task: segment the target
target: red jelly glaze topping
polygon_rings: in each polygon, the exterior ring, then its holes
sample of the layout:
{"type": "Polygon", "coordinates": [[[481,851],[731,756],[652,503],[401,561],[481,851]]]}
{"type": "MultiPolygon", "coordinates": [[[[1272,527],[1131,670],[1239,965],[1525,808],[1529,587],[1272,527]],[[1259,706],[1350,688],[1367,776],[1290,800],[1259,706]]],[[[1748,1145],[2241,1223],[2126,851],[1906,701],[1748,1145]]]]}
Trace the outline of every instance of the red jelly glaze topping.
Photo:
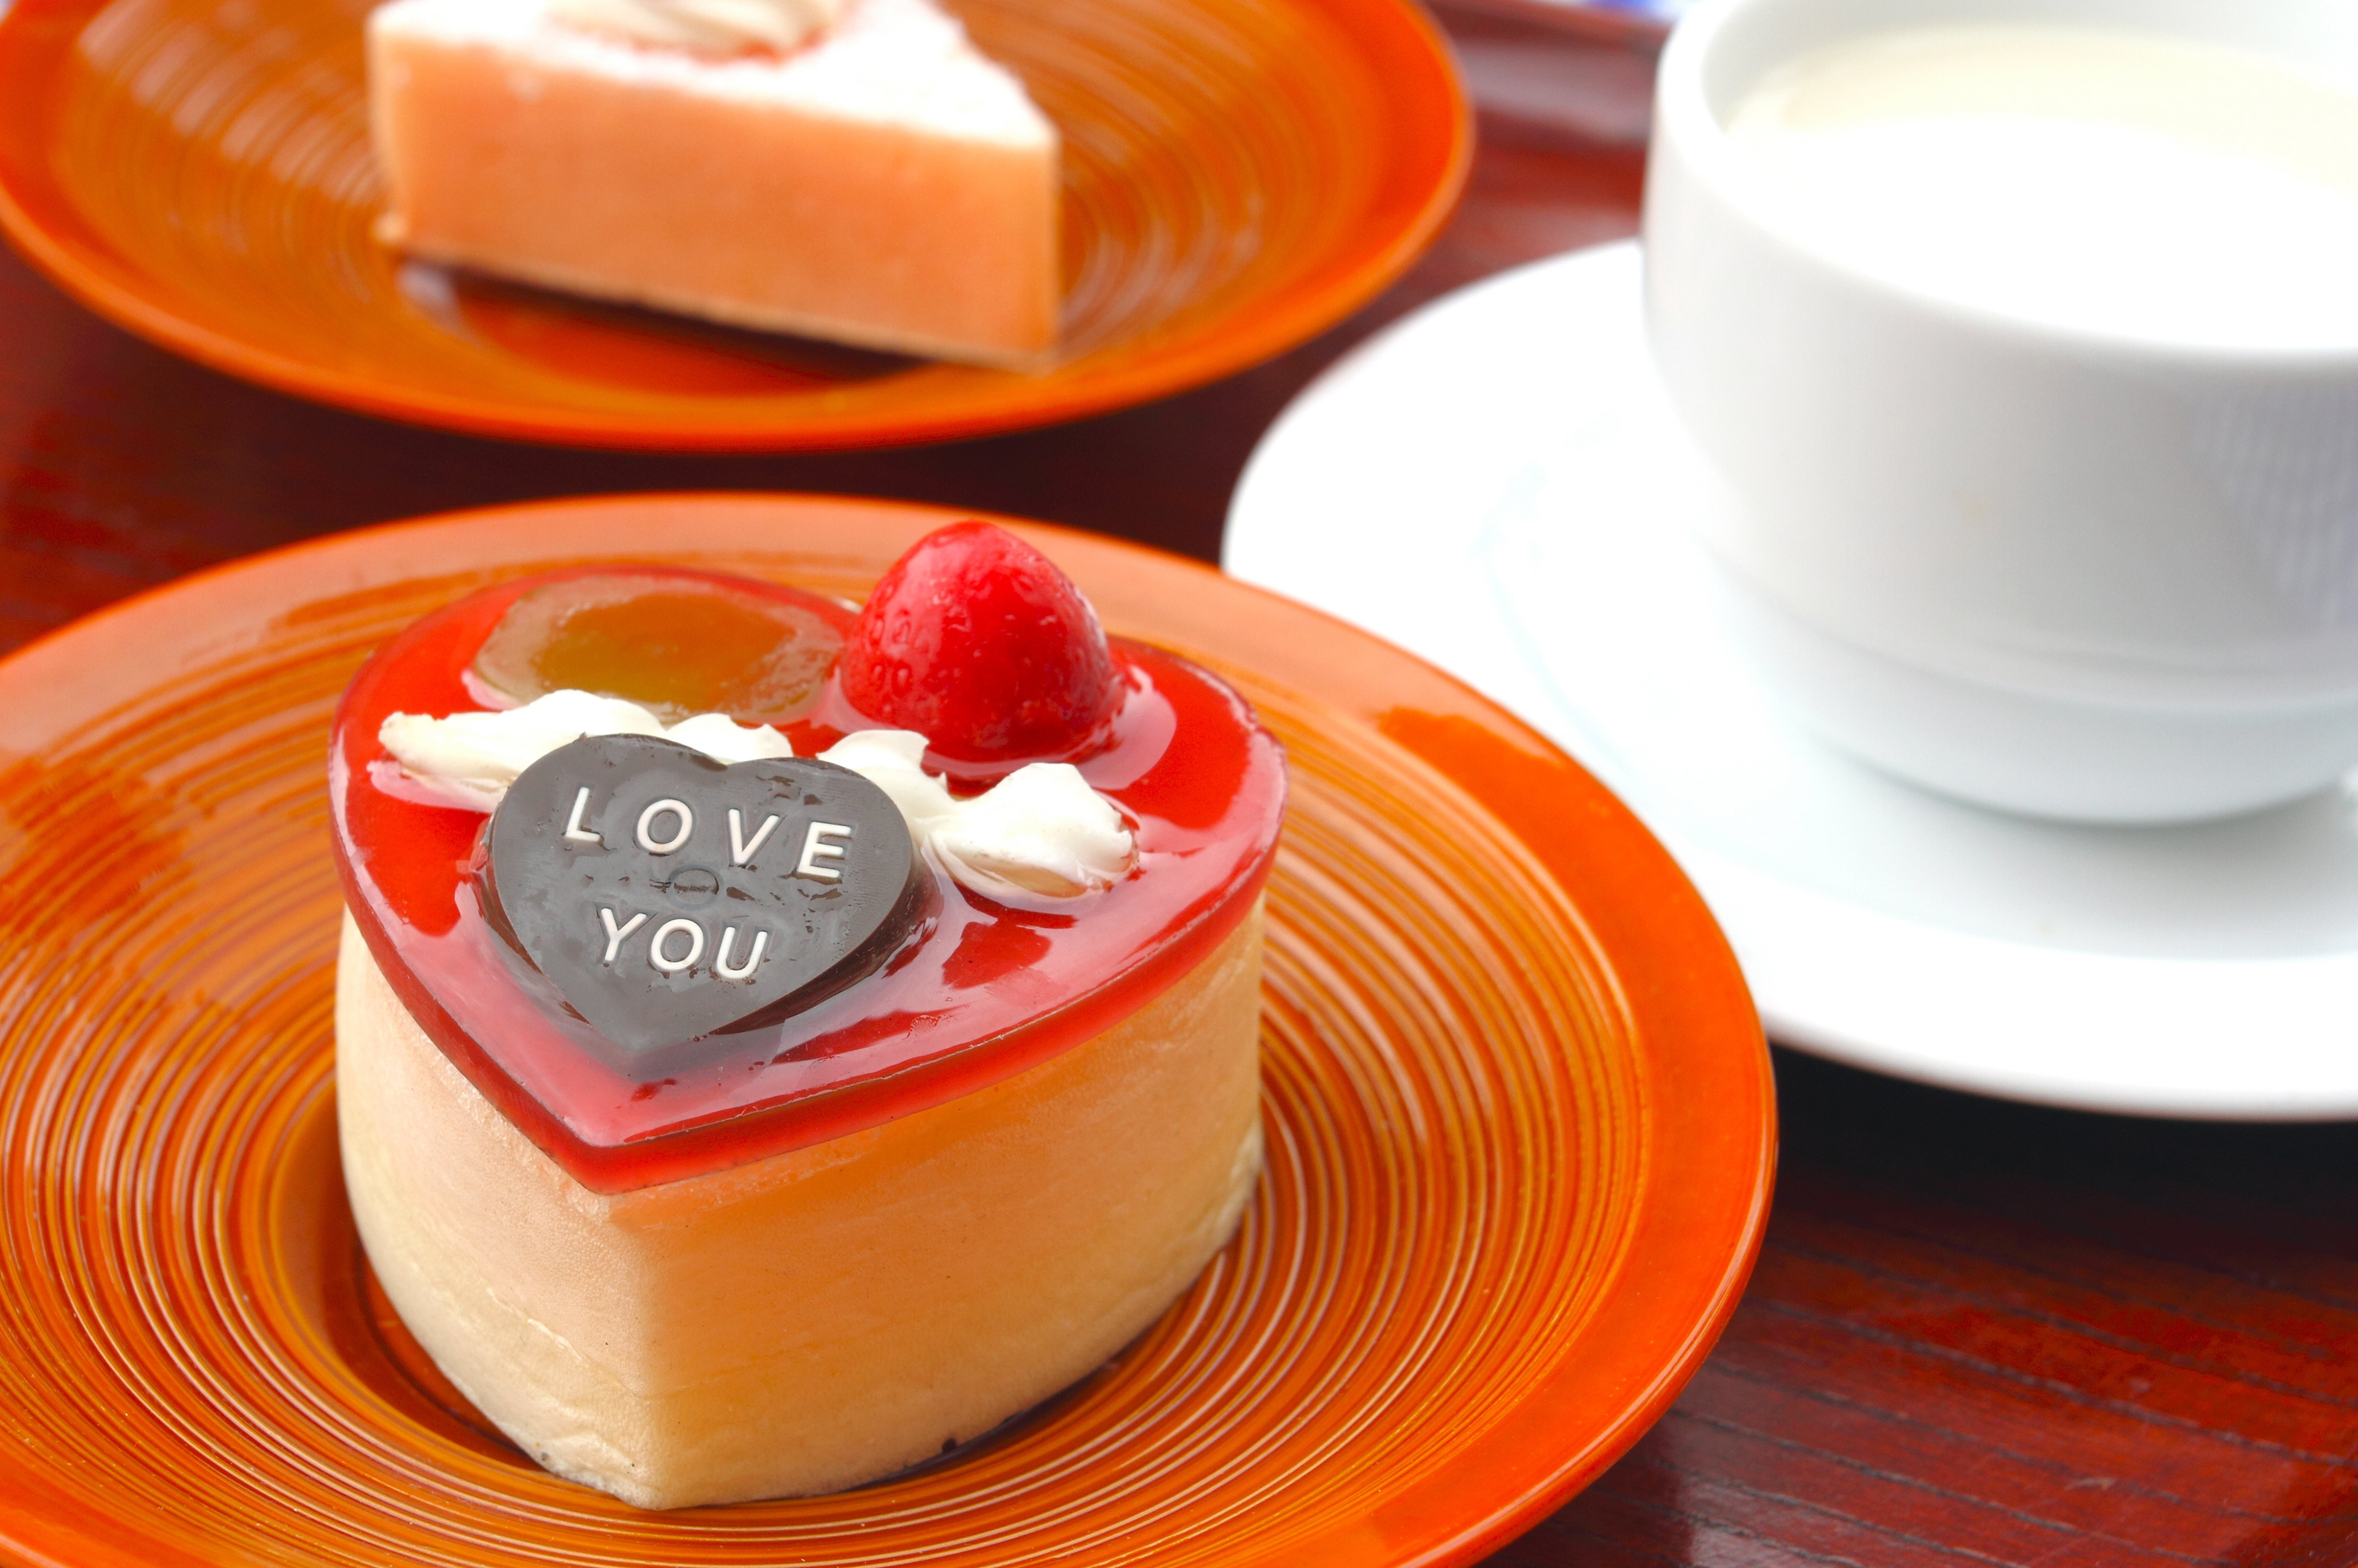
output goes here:
{"type": "Polygon", "coordinates": [[[883,576],[862,611],[838,665],[841,693],[854,709],[882,726],[925,733],[935,756],[951,762],[996,762],[1069,756],[1087,745],[1107,721],[1121,696],[1107,639],[1089,603],[1050,560],[1014,535],[988,523],[968,522],[936,530],[914,546],[883,576]]]}
{"type": "MultiPolygon", "coordinates": [[[[350,687],[338,711],[330,758],[331,837],[349,908],[396,994],[442,1051],[522,1131],[587,1187],[611,1194],[726,1168],[892,1120],[1012,1076],[1111,1027],[1188,972],[1236,928],[1266,881],[1286,792],[1282,752],[1233,690],[1193,664],[1146,645],[1114,639],[1108,647],[1116,700],[1078,767],[1125,812],[1139,838],[1140,869],[1110,890],[1049,910],[1011,909],[966,891],[935,869],[935,904],[920,940],[880,974],[781,1023],[709,1037],[695,1065],[634,1073],[581,1035],[587,1026],[518,969],[481,913],[474,871],[485,816],[389,795],[375,781],[395,768],[376,739],[384,719],[396,710],[438,716],[475,708],[464,675],[502,613],[546,576],[484,590],[416,622],[376,654],[350,687]]],[[[825,718],[846,711],[839,693],[785,731],[800,756],[822,752],[843,733],[825,718]]],[[[789,587],[752,585],[842,618],[840,607],[789,587]]]]}

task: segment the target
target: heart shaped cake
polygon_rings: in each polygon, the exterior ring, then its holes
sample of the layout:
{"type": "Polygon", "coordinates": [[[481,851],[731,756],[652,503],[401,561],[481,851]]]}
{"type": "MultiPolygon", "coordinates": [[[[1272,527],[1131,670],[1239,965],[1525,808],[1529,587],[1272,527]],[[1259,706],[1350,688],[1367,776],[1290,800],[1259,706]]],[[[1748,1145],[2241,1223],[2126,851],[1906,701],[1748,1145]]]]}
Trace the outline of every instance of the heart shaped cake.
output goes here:
{"type": "Polygon", "coordinates": [[[1176,654],[1105,636],[1085,600],[1031,546],[987,524],[962,524],[921,541],[860,611],[787,586],[645,566],[586,568],[485,589],[417,622],[371,659],[340,707],[331,757],[332,835],[349,913],[338,982],[338,1098],[346,1183],[372,1266],[420,1345],[481,1411],[544,1465],[648,1508],[830,1491],[894,1472],[974,1440],[1089,1372],[1153,1321],[1234,1231],[1257,1177],[1260,902],[1283,808],[1282,755],[1233,690],[1176,654]]]}

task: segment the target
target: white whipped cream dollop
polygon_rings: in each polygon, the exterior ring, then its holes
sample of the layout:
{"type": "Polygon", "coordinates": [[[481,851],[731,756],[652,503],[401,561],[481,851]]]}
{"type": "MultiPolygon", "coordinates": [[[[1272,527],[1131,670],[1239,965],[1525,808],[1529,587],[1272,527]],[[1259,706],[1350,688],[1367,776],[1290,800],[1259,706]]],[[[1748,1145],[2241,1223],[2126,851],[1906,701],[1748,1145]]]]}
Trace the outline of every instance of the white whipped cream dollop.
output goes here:
{"type": "Polygon", "coordinates": [[[921,766],[927,738],[911,730],[871,730],[850,734],[818,758],[862,773],[894,800],[921,844],[928,845],[961,886],[995,897],[1025,894],[1068,898],[1109,886],[1127,874],[1136,859],[1135,839],[1118,810],[1069,763],[1031,763],[1016,770],[979,796],[959,801],[921,766]]]}
{"type": "MultiPolygon", "coordinates": [[[[927,739],[914,730],[871,730],[849,735],[817,758],[869,778],[898,806],[921,852],[930,852],[960,885],[990,897],[1075,897],[1109,886],[1128,873],[1136,860],[1136,839],[1117,809],[1069,763],[1033,763],[1018,769],[979,796],[959,800],[921,765],[927,739]]],[[[666,729],[651,712],[631,702],[566,689],[514,709],[463,712],[442,718],[395,713],[380,726],[379,739],[408,781],[438,803],[486,813],[494,809],[515,777],[541,757],[587,735],[639,734],[671,740],[729,763],[793,756],[791,744],[773,726],[743,727],[721,714],[698,715],[666,729]]]]}
{"type": "Polygon", "coordinates": [[[647,45],[685,49],[701,53],[727,55],[764,49],[786,53],[835,24],[843,9],[843,0],[546,0],[550,15],[572,26],[647,45]]]}
{"type": "Polygon", "coordinates": [[[487,813],[495,807],[515,778],[541,757],[579,738],[594,735],[641,734],[677,741],[726,762],[793,756],[791,745],[773,726],[741,727],[722,714],[698,715],[667,730],[655,716],[636,704],[577,690],[562,690],[511,710],[461,712],[439,719],[396,712],[381,724],[379,739],[406,775],[426,793],[448,804],[487,813]]]}

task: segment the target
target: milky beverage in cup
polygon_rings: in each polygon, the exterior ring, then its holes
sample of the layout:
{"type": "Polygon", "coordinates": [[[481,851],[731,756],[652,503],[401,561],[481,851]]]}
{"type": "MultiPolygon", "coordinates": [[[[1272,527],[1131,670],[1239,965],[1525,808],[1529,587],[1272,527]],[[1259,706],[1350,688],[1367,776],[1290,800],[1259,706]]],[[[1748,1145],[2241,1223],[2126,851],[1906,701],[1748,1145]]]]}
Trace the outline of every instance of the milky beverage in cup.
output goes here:
{"type": "Polygon", "coordinates": [[[1736,103],[1726,130],[1798,231],[1850,265],[1930,294],[2035,322],[2158,341],[2246,350],[2358,344],[2358,95],[2297,74],[2262,55],[2124,31],[2002,23],[1910,29],[1831,44],[1771,70],[1736,103]]]}
{"type": "Polygon", "coordinates": [[[1650,327],[1667,390],[1722,485],[1702,534],[1727,572],[1730,622],[1796,715],[1843,747],[1916,783],[2003,808],[2093,820],[2173,820],[2251,809],[2321,788],[2358,758],[2358,6],[2079,0],[1714,0],[1687,20],[1665,54],[1647,216],[1650,327]]]}

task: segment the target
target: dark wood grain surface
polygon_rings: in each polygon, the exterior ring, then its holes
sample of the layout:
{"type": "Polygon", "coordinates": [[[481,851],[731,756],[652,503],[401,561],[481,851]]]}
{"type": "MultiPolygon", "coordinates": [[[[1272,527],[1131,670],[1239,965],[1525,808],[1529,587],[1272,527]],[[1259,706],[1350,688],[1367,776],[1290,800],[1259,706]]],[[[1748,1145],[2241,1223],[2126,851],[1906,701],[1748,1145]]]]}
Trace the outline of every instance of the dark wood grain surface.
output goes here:
{"type": "MultiPolygon", "coordinates": [[[[1891,1565],[2318,1564],[2358,1564],[2358,1128],[2233,1128],[2121,1120],[2007,1106],[1873,1078],[1788,1054],[1779,1057],[1785,1153],[1774,1220],[1751,1290],[1717,1350],[1667,1419],[1596,1486],[1496,1558],[1497,1564],[1891,1565]]],[[[1349,323],[1272,363],[1197,394],[1063,429],[957,446],[817,459],[664,459],[519,448],[385,425],[289,401],[180,362],[90,318],[8,254],[0,254],[0,647],[16,645],[109,600],[206,565],[319,533],[437,510],[563,493],[711,487],[840,491],[932,500],[1049,518],[1214,557],[1229,490],[1255,440],[1293,393],[1355,341],[1425,299],[1501,267],[1633,230],[1650,66],[1645,51],[1540,21],[1538,0],[1482,0],[1446,14],[1483,108],[1484,146],[1463,211],[1415,273],[1349,323]]]]}

